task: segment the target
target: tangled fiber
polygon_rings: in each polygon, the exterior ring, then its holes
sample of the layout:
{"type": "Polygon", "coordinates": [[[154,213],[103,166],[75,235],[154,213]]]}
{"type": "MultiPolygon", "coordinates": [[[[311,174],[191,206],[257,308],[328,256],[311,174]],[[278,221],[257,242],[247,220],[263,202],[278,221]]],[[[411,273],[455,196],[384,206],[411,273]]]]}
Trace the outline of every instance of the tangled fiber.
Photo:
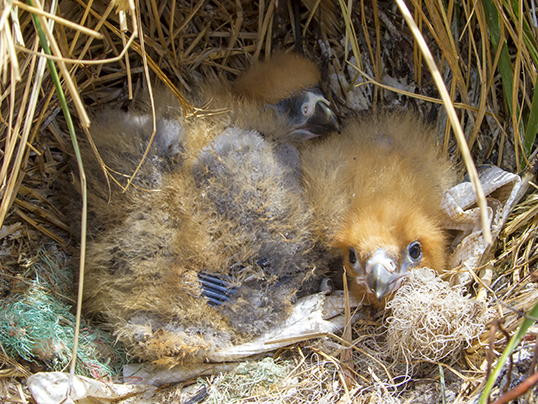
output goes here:
{"type": "MultiPolygon", "coordinates": [[[[56,371],[63,371],[70,363],[74,340],[75,316],[70,312],[71,306],[63,296],[72,283],[71,271],[58,261],[51,260],[46,251],[42,250],[40,260],[30,266],[29,272],[34,272],[34,278],[27,289],[20,293],[14,293],[0,303],[0,344],[7,354],[56,371]],[[49,282],[45,281],[44,273],[47,272],[49,282]]],[[[77,374],[100,378],[120,374],[125,360],[125,351],[121,344],[117,343],[107,333],[89,326],[83,321],[79,338],[79,348],[76,367],[77,374]]]]}
{"type": "Polygon", "coordinates": [[[422,268],[413,271],[407,282],[400,288],[393,299],[387,304],[387,308],[391,310],[391,315],[387,320],[387,348],[393,356],[400,359],[438,361],[455,353],[462,347],[470,347],[471,341],[486,331],[487,323],[493,318],[494,313],[485,301],[478,301],[466,294],[466,288],[462,286],[451,287],[449,283],[442,280],[431,269],[422,268]]]}

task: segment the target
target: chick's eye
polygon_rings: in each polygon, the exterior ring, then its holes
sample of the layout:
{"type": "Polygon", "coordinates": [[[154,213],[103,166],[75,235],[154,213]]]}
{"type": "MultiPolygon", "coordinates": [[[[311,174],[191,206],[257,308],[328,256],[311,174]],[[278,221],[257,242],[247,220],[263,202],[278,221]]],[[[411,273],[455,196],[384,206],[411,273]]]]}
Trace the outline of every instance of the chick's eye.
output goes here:
{"type": "Polygon", "coordinates": [[[419,261],[422,257],[422,250],[420,242],[416,241],[409,244],[408,249],[408,253],[410,258],[414,261],[419,261]]]}
{"type": "Polygon", "coordinates": [[[354,248],[350,247],[348,253],[348,259],[351,266],[353,266],[356,264],[357,260],[356,254],[354,248]]]}
{"type": "Polygon", "coordinates": [[[303,108],[303,115],[308,116],[309,112],[309,108],[308,105],[303,105],[302,110],[303,108]]]}

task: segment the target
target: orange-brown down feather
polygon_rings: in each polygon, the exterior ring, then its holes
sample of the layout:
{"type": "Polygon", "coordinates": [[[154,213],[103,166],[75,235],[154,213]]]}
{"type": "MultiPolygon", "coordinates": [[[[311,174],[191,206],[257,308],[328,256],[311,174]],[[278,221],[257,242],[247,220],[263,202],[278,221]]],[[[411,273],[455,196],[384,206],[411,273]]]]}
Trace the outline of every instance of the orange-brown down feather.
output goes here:
{"type": "Polygon", "coordinates": [[[341,135],[313,145],[302,152],[302,165],[307,196],[316,213],[319,237],[338,250],[343,259],[347,273],[352,280],[351,289],[360,298],[375,304],[376,298],[381,301],[396,290],[410,268],[427,266],[438,271],[444,271],[447,251],[446,237],[442,229],[442,214],[440,206],[443,193],[449,188],[453,181],[453,174],[449,164],[441,155],[433,137],[433,130],[411,113],[385,113],[348,123],[341,135]]]}
{"type": "Polygon", "coordinates": [[[300,91],[315,87],[321,79],[320,73],[315,63],[310,60],[293,53],[289,54],[280,53],[274,55],[269,61],[259,62],[254,65],[234,83],[233,90],[237,95],[244,95],[251,99],[256,100],[264,104],[274,104],[300,91]]]}

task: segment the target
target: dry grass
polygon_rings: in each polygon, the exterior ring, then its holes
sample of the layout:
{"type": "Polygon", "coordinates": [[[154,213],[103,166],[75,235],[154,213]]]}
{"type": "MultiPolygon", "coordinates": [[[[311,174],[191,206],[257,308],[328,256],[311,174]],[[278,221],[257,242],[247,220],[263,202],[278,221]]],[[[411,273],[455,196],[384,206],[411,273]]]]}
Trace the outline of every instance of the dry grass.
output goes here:
{"type": "MultiPolygon", "coordinates": [[[[203,112],[203,105],[189,105],[183,97],[199,79],[218,77],[234,78],[257,59],[269,58],[274,50],[291,51],[300,47],[322,67],[323,82],[331,100],[343,118],[361,110],[391,107],[415,108],[423,115],[438,122],[438,132],[445,151],[463,171],[463,161],[433,79],[435,74],[426,68],[417,42],[394,2],[325,0],[243,2],[239,1],[120,1],[62,0],[53,12],[48,1],[39,15],[42,25],[53,13],[54,23],[47,35],[70,109],[83,137],[90,112],[112,107],[128,107],[143,89],[161,83],[170,88],[190,115],[203,112]]],[[[36,0],[31,4],[5,0],[0,7],[1,139],[0,268],[0,296],[6,302],[18,293],[25,293],[36,280],[27,269],[40,258],[40,247],[49,242],[70,253],[70,219],[62,214],[57,199],[57,180],[69,171],[68,162],[72,155],[66,122],[40,49],[30,12],[43,7],[36,0]]],[[[526,2],[521,2],[521,11],[502,8],[497,42],[507,41],[513,79],[507,87],[502,50],[492,46],[486,2],[445,2],[412,0],[407,3],[446,85],[475,164],[490,162],[512,172],[520,172],[527,166],[532,144],[528,137],[527,123],[533,119],[533,101],[537,59],[536,45],[529,39],[537,30],[526,2]]],[[[346,342],[336,338],[313,345],[293,347],[279,354],[288,373],[270,392],[250,392],[241,400],[251,402],[405,402],[422,384],[440,395],[439,364],[395,362],[381,352],[384,335],[381,318],[369,323],[356,324],[351,338],[353,359],[351,367],[339,360],[341,352],[350,352],[346,342]]],[[[489,298],[510,333],[518,327],[522,314],[534,306],[531,273],[537,263],[536,235],[538,202],[535,184],[513,213],[484,269],[494,268],[489,298]]],[[[454,361],[443,363],[447,391],[454,402],[466,402],[477,392],[484,377],[486,333],[454,361]]],[[[0,398],[24,396],[10,381],[40,369],[16,357],[0,356],[0,398]]],[[[499,332],[495,347],[501,351],[504,340],[499,332]]]]}

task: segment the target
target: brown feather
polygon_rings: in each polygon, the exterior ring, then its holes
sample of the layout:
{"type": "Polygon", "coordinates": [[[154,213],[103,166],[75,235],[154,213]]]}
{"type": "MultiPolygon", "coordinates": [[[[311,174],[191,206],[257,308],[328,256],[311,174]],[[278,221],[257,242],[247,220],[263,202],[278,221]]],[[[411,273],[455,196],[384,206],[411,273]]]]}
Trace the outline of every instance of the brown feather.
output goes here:
{"type": "Polygon", "coordinates": [[[235,81],[233,91],[239,95],[244,95],[263,104],[274,104],[302,90],[316,86],[321,78],[319,70],[316,64],[312,61],[297,54],[292,53],[288,54],[281,53],[273,55],[270,60],[256,63],[235,81]]]}
{"type": "MultiPolygon", "coordinates": [[[[420,264],[442,272],[445,268],[446,258],[446,239],[441,222],[442,214],[440,206],[442,195],[453,184],[453,173],[447,160],[441,156],[434,139],[432,129],[411,113],[382,113],[369,118],[350,122],[340,136],[334,136],[303,151],[302,160],[307,195],[315,210],[319,225],[318,234],[325,242],[339,250],[342,257],[346,257],[350,247],[354,247],[362,260],[380,248],[398,257],[412,241],[421,241],[423,258],[420,264]]],[[[362,299],[364,290],[353,282],[357,297],[362,299]]],[[[353,268],[345,258],[345,265],[349,275],[354,278],[353,268]]]]}

